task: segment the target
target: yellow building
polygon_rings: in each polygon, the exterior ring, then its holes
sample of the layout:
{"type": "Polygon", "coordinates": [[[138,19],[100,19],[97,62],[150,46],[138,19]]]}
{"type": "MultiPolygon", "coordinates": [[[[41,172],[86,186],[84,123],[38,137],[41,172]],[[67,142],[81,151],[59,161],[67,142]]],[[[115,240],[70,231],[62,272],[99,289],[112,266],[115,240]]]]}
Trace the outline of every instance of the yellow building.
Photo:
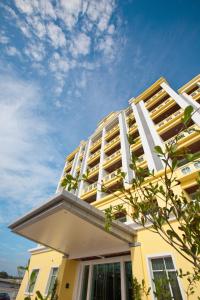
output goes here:
{"type": "MultiPolygon", "coordinates": [[[[170,246],[157,235],[150,232],[137,225],[125,215],[119,215],[118,220],[113,221],[110,232],[104,231],[104,210],[110,206],[120,204],[116,194],[107,194],[99,189],[102,183],[112,191],[119,187],[121,183],[116,178],[117,169],[121,169],[127,174],[123,184],[127,185],[134,178],[134,172],[129,168],[132,150],[138,158],[138,166],[159,172],[163,172],[163,163],[153,150],[156,145],[162,146],[172,142],[173,138],[181,127],[181,120],[185,107],[192,105],[196,111],[192,116],[188,132],[183,134],[179,140],[179,147],[187,147],[193,153],[200,151],[200,134],[192,129],[200,126],[200,74],[182,87],[177,92],[171,88],[165,79],[161,78],[136,98],[132,98],[127,109],[111,113],[98,124],[97,128],[87,141],[81,141],[80,145],[71,153],[67,157],[63,172],[55,195],[41,206],[28,213],[10,226],[12,231],[38,243],[37,247],[31,250],[30,273],[35,270],[35,280],[31,285],[28,281],[29,274],[25,274],[17,299],[22,300],[29,293],[34,300],[35,291],[39,290],[45,296],[51,291],[57,277],[57,294],[59,300],[131,300],[131,288],[130,281],[133,273],[140,283],[144,278],[147,287],[151,287],[151,292],[149,296],[144,295],[143,299],[155,299],[153,292],[155,290],[154,281],[162,272],[174,278],[174,285],[168,284],[167,288],[174,300],[186,299],[185,292],[187,282],[176,277],[176,270],[180,268],[186,271],[192,270],[192,266],[170,246]],[[61,189],[60,183],[66,172],[73,176],[84,173],[89,169],[89,182],[81,181],[77,190],[70,193],[61,189]],[[130,148],[127,139],[127,133],[135,140],[134,144],[130,148]]],[[[176,192],[185,191],[189,196],[193,196],[197,187],[195,179],[200,169],[200,162],[188,163],[183,160],[181,165],[177,171],[177,176],[181,183],[176,192]]],[[[197,287],[196,294],[189,298],[195,300],[200,293],[200,287],[197,287]]]]}

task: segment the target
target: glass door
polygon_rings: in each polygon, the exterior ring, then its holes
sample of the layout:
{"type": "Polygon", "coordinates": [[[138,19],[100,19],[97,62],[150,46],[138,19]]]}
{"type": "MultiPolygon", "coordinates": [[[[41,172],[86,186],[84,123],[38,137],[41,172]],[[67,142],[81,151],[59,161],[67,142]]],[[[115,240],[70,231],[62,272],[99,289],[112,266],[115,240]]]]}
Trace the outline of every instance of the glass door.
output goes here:
{"type": "Polygon", "coordinates": [[[132,265],[130,260],[130,256],[123,256],[119,258],[105,259],[93,261],[84,262],[82,266],[81,277],[79,280],[80,284],[80,288],[76,299],[83,300],[132,300],[132,265]]]}
{"type": "Polygon", "coordinates": [[[100,264],[94,265],[93,270],[92,280],[91,291],[91,296],[90,300],[121,300],[121,280],[120,267],[120,263],[109,263],[105,264],[100,264]]]}

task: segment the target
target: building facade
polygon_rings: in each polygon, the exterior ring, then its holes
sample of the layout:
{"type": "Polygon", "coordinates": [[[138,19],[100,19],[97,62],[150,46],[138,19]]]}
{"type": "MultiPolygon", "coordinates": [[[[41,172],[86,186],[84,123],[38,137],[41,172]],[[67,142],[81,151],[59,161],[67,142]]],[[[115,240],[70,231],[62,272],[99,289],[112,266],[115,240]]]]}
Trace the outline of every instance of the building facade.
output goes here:
{"type": "MultiPolygon", "coordinates": [[[[187,261],[157,235],[136,225],[127,215],[120,215],[117,221],[113,221],[110,232],[104,231],[104,216],[103,211],[111,205],[121,204],[120,198],[114,191],[120,188],[121,184],[116,176],[119,169],[125,172],[124,185],[128,187],[134,177],[134,172],[130,169],[131,155],[132,151],[138,158],[137,164],[142,168],[152,170],[159,174],[163,173],[163,162],[155,153],[154,148],[157,144],[162,147],[173,142],[174,137],[181,128],[181,120],[185,108],[191,104],[195,111],[189,125],[189,130],[182,135],[178,142],[178,147],[187,147],[192,154],[200,150],[200,133],[194,130],[200,126],[200,74],[176,91],[162,77],[141,94],[135,98],[130,99],[128,108],[117,112],[112,112],[99,123],[97,128],[87,141],[81,141],[79,146],[67,156],[63,172],[55,195],[43,205],[37,208],[18,220],[10,226],[11,230],[40,244],[36,248],[31,250],[30,273],[35,269],[36,274],[34,284],[29,284],[28,277],[26,273],[16,300],[22,300],[29,293],[34,300],[35,291],[39,290],[45,296],[51,291],[57,278],[56,292],[59,300],[127,300],[132,299],[131,292],[131,279],[133,274],[140,282],[144,279],[147,287],[151,287],[151,292],[149,296],[143,296],[144,299],[156,299],[153,293],[155,289],[154,280],[164,273],[169,278],[174,277],[174,284],[167,283],[167,290],[173,299],[177,300],[186,299],[185,291],[187,286],[187,279],[180,280],[176,275],[176,270],[180,268],[186,271],[191,271],[192,267],[187,261]],[[79,182],[78,189],[70,193],[62,189],[61,184],[63,176],[67,173],[76,176],[85,174],[89,169],[89,174],[87,182],[83,180],[79,182]],[[107,193],[101,189],[102,183],[111,192],[107,193]],[[126,135],[133,139],[134,143],[130,146],[126,135]]],[[[200,161],[188,163],[183,156],[176,174],[181,184],[176,187],[176,193],[184,192],[188,197],[194,197],[197,186],[196,181],[197,175],[200,170],[200,161]]],[[[197,293],[189,298],[195,300],[200,293],[200,287],[197,287],[197,293]]],[[[172,221],[174,227],[178,225],[172,221]]]]}

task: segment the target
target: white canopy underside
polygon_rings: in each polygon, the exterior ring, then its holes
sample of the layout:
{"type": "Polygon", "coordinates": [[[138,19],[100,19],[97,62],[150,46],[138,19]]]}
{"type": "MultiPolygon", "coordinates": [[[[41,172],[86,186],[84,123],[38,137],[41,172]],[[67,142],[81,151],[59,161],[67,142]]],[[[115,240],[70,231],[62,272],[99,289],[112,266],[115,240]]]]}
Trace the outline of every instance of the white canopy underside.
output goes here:
{"type": "Polygon", "coordinates": [[[27,214],[10,225],[9,228],[14,232],[31,240],[68,255],[70,259],[74,259],[95,256],[129,251],[129,244],[133,242],[135,232],[127,226],[117,221],[113,221],[109,232],[104,230],[105,219],[104,214],[99,210],[70,193],[66,191],[57,194],[44,204],[27,214]]]}

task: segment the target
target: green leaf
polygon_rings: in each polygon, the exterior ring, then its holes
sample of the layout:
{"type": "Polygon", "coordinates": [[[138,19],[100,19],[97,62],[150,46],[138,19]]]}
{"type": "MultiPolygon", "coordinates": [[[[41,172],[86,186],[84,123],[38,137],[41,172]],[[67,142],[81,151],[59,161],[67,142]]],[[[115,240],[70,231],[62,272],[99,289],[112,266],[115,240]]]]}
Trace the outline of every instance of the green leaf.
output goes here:
{"type": "Polygon", "coordinates": [[[188,122],[191,118],[192,113],[194,109],[191,105],[189,106],[187,106],[184,111],[184,115],[182,119],[182,122],[185,124],[189,123],[188,122]]]}
{"type": "Polygon", "coordinates": [[[159,154],[164,155],[164,153],[161,147],[159,146],[155,146],[154,148],[155,152],[159,154]]]}

